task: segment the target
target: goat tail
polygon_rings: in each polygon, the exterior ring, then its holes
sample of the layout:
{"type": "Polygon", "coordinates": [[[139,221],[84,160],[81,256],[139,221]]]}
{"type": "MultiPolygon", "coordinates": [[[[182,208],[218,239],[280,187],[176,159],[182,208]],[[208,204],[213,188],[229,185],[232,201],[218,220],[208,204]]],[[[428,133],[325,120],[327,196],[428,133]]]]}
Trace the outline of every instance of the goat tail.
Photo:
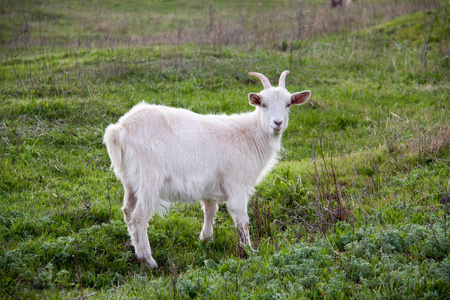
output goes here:
{"type": "Polygon", "coordinates": [[[111,167],[116,175],[119,179],[123,178],[124,165],[123,160],[123,152],[121,140],[121,133],[123,129],[121,126],[115,124],[111,124],[106,128],[104,137],[103,142],[106,145],[107,151],[111,161],[111,167]]]}

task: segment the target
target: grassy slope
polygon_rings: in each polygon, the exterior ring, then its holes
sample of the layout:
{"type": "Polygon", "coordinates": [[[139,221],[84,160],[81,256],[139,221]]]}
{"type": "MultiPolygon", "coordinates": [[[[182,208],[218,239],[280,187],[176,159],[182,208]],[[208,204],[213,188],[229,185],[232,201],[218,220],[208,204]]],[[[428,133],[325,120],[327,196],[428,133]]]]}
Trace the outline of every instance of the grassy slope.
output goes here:
{"type": "MultiPolygon", "coordinates": [[[[127,1],[110,0],[70,1],[37,1],[31,0],[15,1],[5,0],[4,5],[0,6],[0,42],[6,50],[19,48],[25,51],[35,52],[70,48],[88,48],[167,44],[175,45],[189,43],[220,45],[263,45],[273,47],[286,47],[288,42],[343,31],[347,32],[391,20],[397,16],[433,8],[438,4],[423,0],[405,1],[376,0],[378,1],[360,0],[344,9],[331,9],[327,0],[278,1],[258,0],[241,1],[237,0],[219,1],[204,0],[184,1],[141,0],[127,1]]],[[[9,56],[9,51],[2,51],[0,57],[9,56]]]]}
{"type": "Polygon", "coordinates": [[[421,17],[420,13],[352,35],[315,39],[306,47],[287,53],[254,47],[245,50],[231,47],[166,46],[44,51],[39,54],[15,53],[2,61],[0,76],[1,179],[0,250],[1,290],[16,297],[90,294],[99,296],[220,297],[306,297],[410,297],[443,296],[449,294],[450,245],[444,206],[438,204],[439,198],[450,189],[450,167],[448,161],[449,115],[448,57],[439,52],[440,19],[434,19],[427,69],[421,67],[421,17]],[[291,111],[290,129],[284,135],[282,161],[259,187],[251,205],[252,235],[260,254],[245,254],[237,247],[234,227],[223,206],[218,213],[214,240],[203,243],[198,240],[202,217],[200,206],[177,205],[165,218],[155,217],[150,223],[149,236],[160,270],[143,270],[134,256],[120,211],[122,188],[108,168],[109,162],[101,141],[104,128],[141,100],[191,109],[200,113],[233,113],[249,110],[246,94],[262,89],[258,82],[245,74],[252,70],[265,73],[273,80],[283,69],[289,69],[288,90],[312,89],[312,102],[291,111]],[[357,219],[352,225],[321,219],[322,207],[336,208],[336,194],[357,219]],[[316,149],[318,169],[325,174],[317,189],[312,158],[312,144],[316,149]],[[332,164],[336,174],[337,190],[330,169],[332,164]]]}
{"type": "Polygon", "coordinates": [[[110,40],[121,41],[126,44],[138,42],[141,38],[145,38],[151,35],[172,35],[175,31],[179,34],[186,34],[194,29],[211,30],[208,24],[222,17],[228,20],[237,20],[239,11],[251,20],[256,19],[258,14],[275,9],[282,9],[289,5],[284,1],[213,1],[207,0],[185,1],[117,1],[113,0],[107,1],[65,1],[39,2],[26,0],[24,1],[7,1],[0,11],[4,17],[0,22],[0,29],[2,29],[1,42],[20,40],[25,37],[33,46],[46,45],[77,45],[90,46],[99,44],[108,46],[110,40]]]}

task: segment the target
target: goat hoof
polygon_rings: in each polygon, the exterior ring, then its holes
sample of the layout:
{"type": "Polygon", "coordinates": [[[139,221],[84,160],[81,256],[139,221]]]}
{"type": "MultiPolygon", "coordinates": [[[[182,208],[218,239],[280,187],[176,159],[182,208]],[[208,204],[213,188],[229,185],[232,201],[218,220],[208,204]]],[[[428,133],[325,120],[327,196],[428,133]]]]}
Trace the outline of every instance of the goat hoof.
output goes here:
{"type": "Polygon", "coordinates": [[[200,235],[200,237],[199,237],[201,241],[207,241],[212,239],[212,234],[206,235],[208,234],[203,234],[203,231],[200,235]]]}
{"type": "Polygon", "coordinates": [[[250,253],[257,254],[259,251],[255,249],[253,249],[251,245],[244,245],[244,247],[248,253],[250,253]]]}
{"type": "Polygon", "coordinates": [[[158,266],[158,265],[154,259],[152,258],[149,259],[143,258],[138,259],[146,266],[150,268],[157,268],[158,266]]]}

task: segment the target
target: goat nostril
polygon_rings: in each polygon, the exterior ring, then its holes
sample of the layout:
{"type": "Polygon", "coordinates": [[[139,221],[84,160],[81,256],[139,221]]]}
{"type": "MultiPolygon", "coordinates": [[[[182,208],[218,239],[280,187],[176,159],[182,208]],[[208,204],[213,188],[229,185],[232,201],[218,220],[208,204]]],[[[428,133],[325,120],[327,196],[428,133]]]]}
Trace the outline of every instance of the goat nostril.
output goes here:
{"type": "Polygon", "coordinates": [[[276,121],[274,120],[275,125],[280,126],[282,125],[283,121],[276,121]]]}

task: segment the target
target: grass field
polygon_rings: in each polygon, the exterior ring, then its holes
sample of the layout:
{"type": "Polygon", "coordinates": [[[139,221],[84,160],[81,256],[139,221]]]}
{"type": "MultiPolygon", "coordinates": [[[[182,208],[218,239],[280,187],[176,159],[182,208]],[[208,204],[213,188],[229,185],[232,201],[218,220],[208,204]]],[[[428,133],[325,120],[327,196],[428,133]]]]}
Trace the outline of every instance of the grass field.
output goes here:
{"type": "Polygon", "coordinates": [[[27,298],[272,299],[446,299],[450,297],[450,205],[439,201],[450,189],[450,5],[445,1],[355,1],[349,6],[332,10],[325,1],[88,1],[78,1],[5,1],[0,10],[0,298],[27,298]],[[283,70],[291,70],[286,87],[292,92],[310,89],[313,95],[309,103],[291,110],[289,128],[284,134],[280,163],[258,186],[249,207],[252,240],[258,253],[248,253],[238,245],[236,229],[224,205],[218,210],[213,239],[202,243],[198,238],[204,218],[200,205],[177,204],[165,217],[156,216],[149,222],[149,239],[159,269],[145,269],[135,257],[120,209],[123,196],[122,186],[109,168],[110,162],[102,141],[104,129],[140,101],[186,108],[199,113],[237,113],[251,110],[246,94],[263,89],[258,80],[247,75],[250,70],[266,74],[274,83],[283,70]]]}

